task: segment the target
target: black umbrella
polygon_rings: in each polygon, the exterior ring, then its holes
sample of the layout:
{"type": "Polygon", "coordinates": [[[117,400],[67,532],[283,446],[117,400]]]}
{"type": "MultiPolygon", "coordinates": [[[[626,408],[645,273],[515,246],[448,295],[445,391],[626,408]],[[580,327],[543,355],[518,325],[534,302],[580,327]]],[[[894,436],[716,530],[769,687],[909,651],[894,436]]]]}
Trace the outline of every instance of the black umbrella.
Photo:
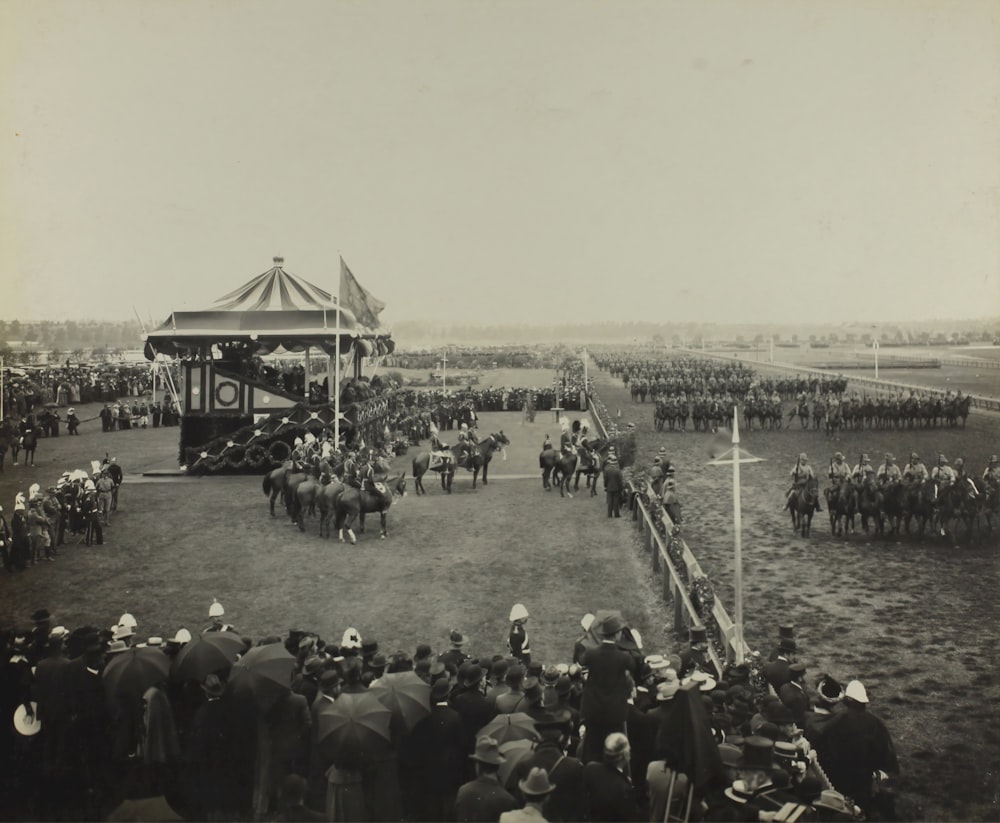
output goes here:
{"type": "Polygon", "coordinates": [[[156,647],[136,648],[114,655],[102,671],[101,678],[108,699],[113,701],[118,698],[138,700],[149,687],[154,686],[165,680],[170,672],[170,659],[156,647]]]}
{"type": "Polygon", "coordinates": [[[244,656],[234,663],[230,672],[229,684],[232,691],[236,696],[249,698],[260,710],[267,711],[290,690],[291,682],[296,660],[280,642],[251,648],[244,656]]]}
{"type": "Polygon", "coordinates": [[[200,682],[209,674],[228,671],[244,649],[245,643],[239,635],[231,632],[208,632],[195,637],[183,647],[174,660],[171,672],[172,677],[176,680],[194,680],[200,682]]]}
{"type": "Polygon", "coordinates": [[[392,712],[381,703],[376,696],[368,692],[355,693],[341,693],[333,703],[328,702],[319,712],[317,737],[322,754],[340,768],[354,770],[384,760],[390,752],[390,721],[392,712]]]}

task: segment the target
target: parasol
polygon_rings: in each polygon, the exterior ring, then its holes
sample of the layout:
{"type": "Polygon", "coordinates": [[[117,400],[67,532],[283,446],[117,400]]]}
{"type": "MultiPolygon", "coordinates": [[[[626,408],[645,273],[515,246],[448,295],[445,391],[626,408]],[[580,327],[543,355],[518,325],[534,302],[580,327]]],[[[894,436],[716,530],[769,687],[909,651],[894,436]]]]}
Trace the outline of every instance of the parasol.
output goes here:
{"type": "Polygon", "coordinates": [[[296,660],[281,643],[274,643],[263,646],[258,646],[251,649],[240,659],[234,663],[230,672],[229,683],[233,693],[239,697],[248,697],[260,710],[267,711],[290,690],[291,682],[296,660]]]}
{"type": "Polygon", "coordinates": [[[418,721],[430,713],[430,686],[413,671],[404,671],[385,675],[371,685],[369,692],[376,696],[383,705],[392,711],[391,727],[394,737],[412,729],[418,721]]]}
{"type": "Polygon", "coordinates": [[[532,740],[524,739],[510,741],[499,746],[499,750],[506,760],[499,765],[498,776],[501,783],[509,791],[517,786],[517,766],[523,760],[531,756],[534,752],[534,744],[532,740]]]}
{"type": "Polygon", "coordinates": [[[13,725],[17,732],[24,736],[33,736],[41,731],[41,722],[38,718],[37,713],[38,707],[37,702],[32,701],[30,705],[32,710],[32,715],[29,717],[25,708],[24,704],[19,704],[16,708],[13,715],[13,725]]]}
{"type": "Polygon", "coordinates": [[[118,698],[138,701],[149,687],[158,685],[168,677],[170,670],[170,659],[156,647],[131,648],[120,654],[116,654],[104,668],[101,677],[106,695],[110,702],[118,698]]]}
{"type": "Polygon", "coordinates": [[[494,738],[500,744],[517,740],[538,740],[539,736],[533,720],[526,714],[521,711],[509,714],[501,714],[496,717],[476,733],[476,739],[486,736],[494,738]]]}
{"type": "Polygon", "coordinates": [[[201,682],[208,674],[228,671],[244,649],[244,640],[238,635],[231,632],[209,632],[195,637],[183,647],[174,660],[171,672],[173,678],[178,681],[189,679],[201,682]]]}
{"type": "Polygon", "coordinates": [[[317,738],[322,756],[341,769],[358,770],[365,766],[386,759],[390,750],[390,725],[391,711],[382,704],[375,695],[366,692],[356,693],[343,693],[334,701],[323,707],[318,714],[317,738]]]}

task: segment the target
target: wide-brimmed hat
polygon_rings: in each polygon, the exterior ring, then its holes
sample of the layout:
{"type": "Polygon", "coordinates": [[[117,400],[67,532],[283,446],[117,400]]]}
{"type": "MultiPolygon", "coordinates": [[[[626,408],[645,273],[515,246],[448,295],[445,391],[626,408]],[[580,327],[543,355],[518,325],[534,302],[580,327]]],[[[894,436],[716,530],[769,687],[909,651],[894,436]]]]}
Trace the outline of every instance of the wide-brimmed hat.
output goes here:
{"type": "Polygon", "coordinates": [[[129,647],[123,640],[118,639],[113,641],[109,646],[107,650],[107,655],[112,655],[127,652],[129,647]]]}
{"type": "Polygon", "coordinates": [[[843,795],[832,789],[822,791],[817,799],[813,801],[811,805],[815,808],[827,809],[847,815],[853,816],[854,810],[843,795]]]}
{"type": "Polygon", "coordinates": [[[543,768],[539,767],[532,767],[528,775],[525,779],[519,780],[518,786],[522,794],[529,797],[534,796],[543,796],[548,794],[556,789],[556,784],[550,783],[547,771],[543,768]]]}
{"type": "Polygon", "coordinates": [[[449,639],[451,644],[457,646],[461,646],[465,644],[465,639],[461,632],[457,630],[453,630],[450,632],[449,639]]]}
{"type": "Polygon", "coordinates": [[[504,762],[506,758],[499,750],[499,745],[496,739],[486,736],[477,739],[474,753],[468,756],[471,759],[481,762],[498,766],[504,762]]]}
{"type": "Polygon", "coordinates": [[[698,683],[699,690],[702,692],[709,692],[716,688],[717,682],[712,676],[707,673],[700,671],[695,671],[683,681],[682,686],[692,682],[698,683]]]}
{"type": "Polygon", "coordinates": [[[135,636],[135,633],[132,627],[123,625],[118,625],[115,629],[113,635],[113,639],[117,641],[126,639],[126,638],[135,636]]]}
{"type": "Polygon", "coordinates": [[[998,455],[994,454],[989,458],[989,464],[994,464],[1000,462],[1000,458],[998,458],[998,455]]]}
{"type": "Polygon", "coordinates": [[[842,452],[836,452],[833,457],[834,457],[834,460],[844,460],[845,458],[842,452]]]}
{"type": "Polygon", "coordinates": [[[664,656],[659,654],[655,654],[644,657],[644,661],[652,672],[662,671],[670,667],[670,664],[664,656]]]}

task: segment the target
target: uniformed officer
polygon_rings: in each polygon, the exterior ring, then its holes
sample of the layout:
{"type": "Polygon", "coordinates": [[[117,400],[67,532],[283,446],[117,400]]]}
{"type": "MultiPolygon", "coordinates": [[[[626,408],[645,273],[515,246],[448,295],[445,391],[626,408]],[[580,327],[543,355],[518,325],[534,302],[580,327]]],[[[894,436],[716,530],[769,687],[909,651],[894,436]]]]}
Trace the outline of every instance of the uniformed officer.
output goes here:
{"type": "Polygon", "coordinates": [[[208,614],[213,623],[203,631],[203,633],[228,631],[229,632],[236,632],[235,628],[231,625],[224,622],[223,619],[225,613],[222,604],[214,597],[213,602],[210,607],[208,614]]]}
{"type": "Polygon", "coordinates": [[[927,481],[929,478],[928,470],[917,453],[912,452],[908,463],[904,468],[902,474],[904,480],[909,483],[927,481]]]}
{"type": "Polygon", "coordinates": [[[869,454],[862,454],[858,465],[856,465],[852,471],[852,478],[858,483],[863,482],[869,474],[873,474],[875,470],[871,464],[869,454]]]}
{"type": "Polygon", "coordinates": [[[471,457],[476,443],[478,442],[473,432],[469,427],[467,423],[462,423],[460,429],[458,436],[458,442],[464,454],[471,457]]]}
{"type": "Polygon", "coordinates": [[[682,505],[676,492],[676,481],[671,478],[664,480],[664,488],[661,502],[666,512],[673,523],[678,524],[682,523],[682,505]]]}
{"type": "Polygon", "coordinates": [[[356,453],[353,451],[348,451],[342,467],[344,483],[358,487],[359,483],[357,478],[358,466],[356,453]]]}
{"type": "Polygon", "coordinates": [[[807,455],[803,452],[799,456],[795,465],[789,473],[792,478],[792,486],[787,493],[786,497],[790,499],[792,494],[803,488],[808,480],[816,478],[813,470],[809,463],[807,455]]]}
{"type": "Polygon", "coordinates": [[[850,467],[846,464],[844,455],[840,452],[836,452],[833,457],[828,474],[829,477],[836,485],[850,479],[851,472],[850,467]]]}
{"type": "Polygon", "coordinates": [[[1000,486],[1000,460],[998,460],[998,456],[994,454],[990,457],[988,467],[983,471],[982,479],[989,485],[995,488],[1000,486]]]}
{"type": "Polygon", "coordinates": [[[375,493],[374,468],[370,459],[366,459],[359,462],[357,472],[357,477],[359,482],[359,486],[362,491],[366,491],[370,493],[375,493]]]}
{"type": "Polygon", "coordinates": [[[529,618],[529,612],[523,604],[517,603],[512,607],[509,617],[511,624],[507,642],[508,649],[513,657],[517,658],[526,668],[531,662],[531,655],[530,644],[525,625],[529,618]]]}
{"type": "Polygon", "coordinates": [[[876,479],[883,485],[900,482],[902,478],[902,474],[896,462],[896,458],[891,453],[886,453],[884,457],[884,462],[879,467],[876,472],[876,479]]]}
{"type": "Polygon", "coordinates": [[[945,455],[940,454],[938,460],[938,465],[932,470],[930,478],[938,484],[939,490],[943,490],[952,484],[956,479],[956,475],[954,470],[950,465],[945,455]]]}

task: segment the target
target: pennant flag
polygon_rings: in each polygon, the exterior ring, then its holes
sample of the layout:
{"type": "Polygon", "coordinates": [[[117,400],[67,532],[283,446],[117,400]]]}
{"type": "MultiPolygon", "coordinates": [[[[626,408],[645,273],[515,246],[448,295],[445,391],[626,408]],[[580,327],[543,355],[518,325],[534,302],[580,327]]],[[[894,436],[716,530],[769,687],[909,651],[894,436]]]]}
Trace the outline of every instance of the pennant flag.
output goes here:
{"type": "Polygon", "coordinates": [[[361,286],[342,258],[341,257],[340,300],[341,304],[350,310],[355,316],[360,325],[371,328],[377,328],[379,324],[378,314],[385,308],[385,303],[379,300],[361,286]]]}

